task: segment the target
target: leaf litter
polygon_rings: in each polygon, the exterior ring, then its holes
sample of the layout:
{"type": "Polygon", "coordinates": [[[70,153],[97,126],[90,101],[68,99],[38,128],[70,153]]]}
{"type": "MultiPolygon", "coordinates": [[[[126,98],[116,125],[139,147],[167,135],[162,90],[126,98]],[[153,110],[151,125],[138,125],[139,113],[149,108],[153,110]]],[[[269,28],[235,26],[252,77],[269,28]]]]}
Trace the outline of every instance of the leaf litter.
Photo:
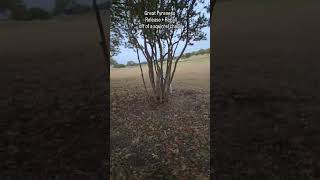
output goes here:
{"type": "MultiPolygon", "coordinates": [[[[159,105],[150,103],[146,103],[144,93],[142,88],[130,88],[130,91],[115,88],[111,90],[111,168],[112,176],[119,177],[119,172],[124,170],[128,173],[124,176],[136,177],[138,179],[192,179],[198,177],[205,179],[209,177],[209,94],[206,90],[194,88],[183,89],[181,88],[174,91],[169,102],[159,105]]],[[[127,87],[121,88],[126,90],[127,87]]]]}

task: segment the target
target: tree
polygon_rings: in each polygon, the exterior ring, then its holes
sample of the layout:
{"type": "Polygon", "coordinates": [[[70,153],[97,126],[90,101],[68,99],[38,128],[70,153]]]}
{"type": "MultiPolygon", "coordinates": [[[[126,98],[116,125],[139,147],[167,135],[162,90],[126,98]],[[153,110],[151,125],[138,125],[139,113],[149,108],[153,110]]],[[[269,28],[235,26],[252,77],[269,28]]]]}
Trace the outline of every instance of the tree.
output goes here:
{"type": "Polygon", "coordinates": [[[127,66],[133,66],[137,65],[137,63],[133,61],[128,61],[127,64],[127,66]]]}
{"type": "Polygon", "coordinates": [[[190,58],[192,55],[192,53],[186,53],[181,57],[184,59],[190,58]]]}
{"type": "Polygon", "coordinates": [[[0,7],[2,8],[9,9],[11,12],[11,18],[17,20],[29,20],[30,18],[26,7],[22,0],[1,0],[0,3],[0,7]]]}
{"type": "Polygon", "coordinates": [[[64,13],[72,15],[73,14],[81,14],[89,12],[91,9],[91,7],[87,5],[81,4],[74,0],[71,0],[64,8],[64,10],[63,8],[64,13]]]}
{"type": "Polygon", "coordinates": [[[0,3],[0,9],[2,8],[6,9],[10,9],[11,10],[17,6],[22,4],[23,3],[22,0],[1,0],[0,3]]]}
{"type": "Polygon", "coordinates": [[[23,20],[42,19],[49,19],[51,16],[48,12],[40,8],[33,8],[27,9],[27,8],[23,2],[22,0],[1,0],[0,3],[0,8],[9,9],[11,12],[11,18],[15,20],[23,20]]]}
{"type": "MultiPolygon", "coordinates": [[[[161,103],[168,100],[169,94],[169,89],[175,74],[178,63],[188,45],[193,45],[193,42],[207,39],[206,38],[206,34],[200,30],[208,25],[208,19],[205,15],[206,11],[195,7],[200,4],[204,4],[204,0],[150,0],[146,1],[142,0],[130,0],[132,1],[115,0],[112,7],[112,11],[117,17],[117,25],[122,28],[118,30],[118,34],[125,36],[127,40],[125,43],[126,47],[133,48],[136,52],[140,67],[142,79],[144,83],[145,91],[149,94],[145,84],[139,53],[143,55],[147,61],[148,73],[152,91],[151,95],[154,100],[161,103]],[[175,12],[176,24],[182,25],[182,28],[165,28],[161,29],[157,28],[152,29],[138,27],[139,25],[144,24],[145,17],[144,12],[147,11],[175,12]],[[177,48],[182,44],[182,50],[178,53],[177,48]],[[178,54],[174,62],[173,60],[176,54],[178,54]],[[166,64],[164,64],[164,59],[167,59],[166,64]]],[[[156,25],[160,23],[148,23],[151,25],[156,25]]],[[[162,25],[166,25],[170,22],[163,22],[162,25]]],[[[165,18],[164,16],[160,16],[160,18],[165,18]]]]}
{"type": "Polygon", "coordinates": [[[54,13],[56,15],[62,13],[67,6],[71,1],[72,0],[55,0],[55,4],[54,13]]]}
{"type": "Polygon", "coordinates": [[[49,13],[46,11],[40,8],[30,8],[28,12],[29,15],[31,19],[49,19],[51,17],[49,13]]]}
{"type": "MultiPolygon", "coordinates": [[[[122,41],[124,37],[121,31],[123,23],[123,20],[126,18],[123,12],[127,10],[123,3],[118,0],[114,0],[116,1],[112,2],[111,10],[110,14],[111,16],[110,35],[110,56],[114,56],[118,54],[120,51],[119,47],[122,45],[123,45],[123,41],[122,41]]],[[[102,3],[102,6],[106,6],[107,3],[102,3]]]]}
{"type": "Polygon", "coordinates": [[[110,60],[110,65],[114,65],[112,66],[117,65],[118,65],[117,61],[111,57],[110,60]]]}
{"type": "Polygon", "coordinates": [[[125,68],[127,66],[123,64],[117,64],[113,66],[115,67],[113,68],[125,68]]]}

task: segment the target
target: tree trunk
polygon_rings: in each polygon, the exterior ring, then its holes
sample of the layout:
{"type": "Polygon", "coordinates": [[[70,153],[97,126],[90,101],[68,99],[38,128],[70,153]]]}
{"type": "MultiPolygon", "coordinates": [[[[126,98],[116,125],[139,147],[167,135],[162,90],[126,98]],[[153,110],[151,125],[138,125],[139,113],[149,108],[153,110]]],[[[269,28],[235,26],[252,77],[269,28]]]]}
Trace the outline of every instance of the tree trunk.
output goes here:
{"type": "Polygon", "coordinates": [[[156,89],[154,77],[153,65],[152,62],[153,64],[152,60],[148,60],[149,77],[150,82],[153,92],[154,99],[156,100],[156,95],[155,97],[156,93],[156,89]]]}
{"type": "Polygon", "coordinates": [[[140,59],[139,54],[138,48],[136,51],[138,59],[140,70],[143,83],[145,90],[148,100],[149,100],[149,95],[146,85],[144,77],[143,69],[142,68],[140,59]]]}

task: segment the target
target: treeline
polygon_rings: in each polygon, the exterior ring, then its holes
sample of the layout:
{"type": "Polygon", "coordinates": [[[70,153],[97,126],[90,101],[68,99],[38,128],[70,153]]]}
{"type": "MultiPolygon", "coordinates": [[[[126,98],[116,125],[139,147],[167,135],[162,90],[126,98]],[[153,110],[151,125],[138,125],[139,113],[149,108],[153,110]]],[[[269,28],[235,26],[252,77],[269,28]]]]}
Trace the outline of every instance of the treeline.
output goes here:
{"type": "MultiPolygon", "coordinates": [[[[125,64],[121,64],[117,63],[118,62],[114,59],[112,57],[110,60],[110,66],[114,68],[122,68],[130,66],[134,66],[139,65],[139,64],[133,61],[128,61],[126,65],[125,64]]],[[[141,64],[146,64],[146,62],[141,62],[141,64]]]]}
{"type": "MultiPolygon", "coordinates": [[[[21,20],[25,21],[38,19],[40,20],[49,19],[55,16],[63,14],[68,15],[79,14],[86,13],[92,11],[92,7],[90,5],[86,5],[75,2],[77,1],[69,0],[55,0],[55,6],[53,10],[49,12],[41,8],[28,8],[22,0],[0,0],[0,10],[9,10],[10,12],[10,19],[17,20],[21,20]]],[[[103,8],[107,6],[107,3],[102,3],[98,5],[103,8]]]]}
{"type": "Polygon", "coordinates": [[[182,57],[182,59],[185,59],[195,55],[197,55],[210,54],[210,48],[206,49],[200,49],[200,50],[189,53],[185,53],[182,57]]]}
{"type": "MultiPolygon", "coordinates": [[[[197,55],[210,54],[210,48],[206,49],[201,49],[197,51],[189,52],[191,53],[186,53],[182,55],[181,59],[186,59],[192,56],[197,55]]],[[[178,58],[176,57],[174,57],[174,60],[178,58]]],[[[165,61],[168,59],[163,60],[165,61]]]]}
{"type": "MultiPolygon", "coordinates": [[[[137,63],[134,61],[128,61],[126,65],[125,64],[121,64],[117,63],[117,61],[115,59],[111,58],[110,62],[110,66],[114,68],[123,68],[131,66],[136,66],[140,64],[138,63],[137,63]]],[[[180,58],[185,59],[186,59],[190,57],[195,55],[199,55],[210,54],[210,48],[206,49],[201,49],[197,51],[189,52],[191,53],[186,53],[180,58]]],[[[147,64],[147,62],[141,62],[141,64],[147,64]]],[[[175,60],[178,57],[174,57],[175,60]]],[[[164,61],[167,61],[167,59],[164,59],[164,61]]]]}
{"type": "Polygon", "coordinates": [[[32,8],[28,9],[24,3],[23,4],[22,0],[1,0],[0,3],[0,9],[5,10],[9,10],[10,14],[11,17],[9,18],[16,20],[23,20],[42,19],[46,19],[50,18],[50,13],[40,8],[32,8]]]}

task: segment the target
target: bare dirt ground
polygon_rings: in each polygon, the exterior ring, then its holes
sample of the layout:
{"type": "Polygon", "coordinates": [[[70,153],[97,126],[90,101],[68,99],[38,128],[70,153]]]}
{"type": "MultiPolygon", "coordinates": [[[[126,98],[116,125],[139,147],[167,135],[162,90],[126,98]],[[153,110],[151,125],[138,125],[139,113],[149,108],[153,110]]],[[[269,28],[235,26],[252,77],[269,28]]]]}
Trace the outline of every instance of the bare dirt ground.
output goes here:
{"type": "Polygon", "coordinates": [[[98,37],[95,18],[90,15],[81,17],[39,22],[0,22],[0,58],[1,86],[0,90],[1,128],[1,137],[0,144],[1,150],[1,168],[0,179],[50,180],[51,179],[102,179],[101,175],[106,173],[104,164],[107,160],[105,156],[107,139],[106,132],[106,92],[105,67],[98,42],[98,37]]]}
{"type": "Polygon", "coordinates": [[[176,78],[173,83],[174,90],[172,95],[172,99],[167,103],[162,105],[158,105],[147,103],[141,79],[139,67],[120,69],[113,69],[111,72],[111,129],[112,171],[114,177],[132,177],[132,179],[192,179],[197,178],[204,179],[208,179],[209,172],[209,104],[210,100],[209,85],[209,78],[210,68],[209,55],[204,55],[200,56],[194,56],[181,62],[178,70],[176,78]]]}
{"type": "Polygon", "coordinates": [[[216,178],[220,180],[249,179],[298,179],[320,179],[319,153],[320,147],[319,141],[320,135],[319,123],[320,113],[320,75],[319,71],[320,63],[318,55],[320,39],[318,34],[320,27],[317,21],[320,14],[316,8],[318,4],[314,1],[303,2],[299,1],[278,3],[274,2],[269,4],[258,2],[245,3],[236,1],[217,4],[217,27],[216,52],[213,63],[213,107],[215,126],[214,139],[216,148],[214,154],[216,178]]]}

